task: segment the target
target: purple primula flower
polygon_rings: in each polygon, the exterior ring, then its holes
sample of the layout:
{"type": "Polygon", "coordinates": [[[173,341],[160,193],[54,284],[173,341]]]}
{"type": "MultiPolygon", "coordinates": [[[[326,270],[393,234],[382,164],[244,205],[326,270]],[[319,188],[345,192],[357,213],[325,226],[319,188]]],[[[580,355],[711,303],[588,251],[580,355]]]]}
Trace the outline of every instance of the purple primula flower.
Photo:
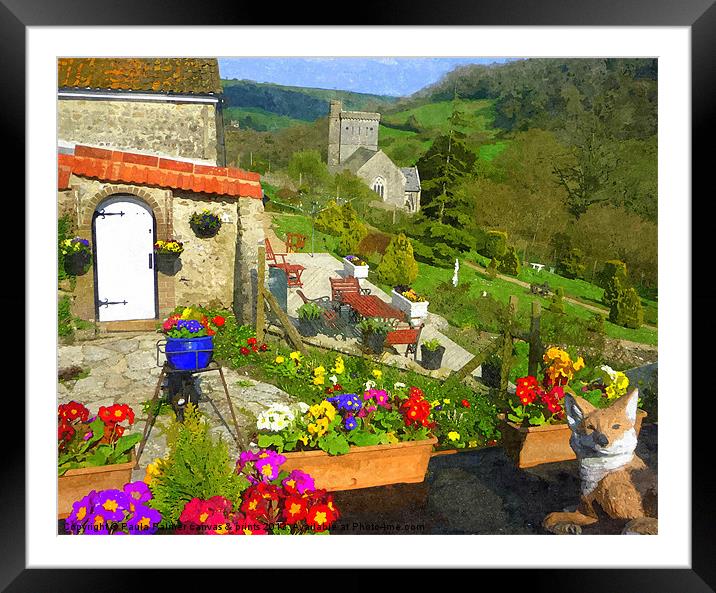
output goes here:
{"type": "Polygon", "coordinates": [[[294,482],[294,487],[299,494],[302,494],[307,491],[311,491],[315,490],[315,482],[311,475],[300,470],[293,470],[283,482],[284,487],[289,482],[294,482]]]}
{"type": "Polygon", "coordinates": [[[249,451],[243,451],[240,455],[237,463],[237,467],[238,471],[242,471],[247,464],[257,461],[259,458],[259,454],[249,451]]]}
{"type": "Polygon", "coordinates": [[[69,516],[65,519],[65,526],[67,530],[77,531],[88,519],[88,518],[92,513],[96,497],[96,491],[92,490],[88,495],[77,501],[73,502],[72,511],[69,516]]]}
{"type": "Polygon", "coordinates": [[[355,411],[361,408],[362,403],[360,399],[356,394],[349,393],[335,396],[328,398],[328,401],[335,404],[338,409],[348,411],[355,411]]]}
{"type": "Polygon", "coordinates": [[[265,450],[259,453],[259,458],[255,463],[256,470],[263,481],[268,482],[277,478],[280,471],[280,466],[284,464],[287,458],[271,450],[265,450]]]}
{"type": "Polygon", "coordinates": [[[93,432],[91,431],[87,431],[83,437],[83,440],[86,441],[90,440],[93,436],[93,432]]]}
{"type": "Polygon", "coordinates": [[[125,493],[116,489],[110,489],[98,493],[96,505],[93,510],[96,514],[100,514],[108,521],[120,521],[124,520],[125,512],[129,507],[130,501],[125,493]]]}
{"type": "Polygon", "coordinates": [[[346,429],[350,431],[355,429],[357,425],[357,421],[354,416],[350,415],[345,418],[344,425],[346,429]]]}
{"type": "Polygon", "coordinates": [[[138,503],[145,502],[152,499],[152,494],[147,484],[142,481],[138,481],[125,484],[123,488],[124,493],[129,497],[131,501],[138,503]]]}
{"type": "Polygon", "coordinates": [[[88,535],[109,535],[108,525],[108,521],[101,513],[97,513],[88,516],[88,519],[81,534],[88,535]]]}
{"type": "Polygon", "coordinates": [[[156,510],[142,505],[137,505],[132,516],[126,524],[130,534],[135,535],[148,535],[156,532],[159,524],[162,518],[160,513],[156,510]]]}

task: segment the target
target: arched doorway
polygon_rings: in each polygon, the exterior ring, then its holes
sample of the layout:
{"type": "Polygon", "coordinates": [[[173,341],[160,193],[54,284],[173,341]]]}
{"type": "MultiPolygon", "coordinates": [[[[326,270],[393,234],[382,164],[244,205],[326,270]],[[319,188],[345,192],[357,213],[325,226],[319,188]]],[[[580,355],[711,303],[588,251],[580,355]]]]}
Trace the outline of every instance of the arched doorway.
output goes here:
{"type": "Polygon", "coordinates": [[[100,321],[111,321],[145,319],[157,318],[157,293],[153,246],[155,241],[156,227],[153,213],[145,203],[131,195],[115,195],[97,205],[93,218],[93,229],[96,318],[100,321]]]}

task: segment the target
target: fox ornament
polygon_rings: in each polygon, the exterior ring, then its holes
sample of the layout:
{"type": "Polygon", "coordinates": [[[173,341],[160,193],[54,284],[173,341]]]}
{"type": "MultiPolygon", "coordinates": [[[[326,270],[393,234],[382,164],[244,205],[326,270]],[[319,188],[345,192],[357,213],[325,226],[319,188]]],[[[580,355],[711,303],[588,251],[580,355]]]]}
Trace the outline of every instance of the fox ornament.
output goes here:
{"type": "Polygon", "coordinates": [[[637,437],[634,425],[636,420],[638,397],[638,388],[614,401],[610,407],[602,409],[597,408],[581,397],[565,394],[565,409],[568,423],[572,432],[570,444],[577,457],[581,484],[580,502],[574,512],[552,512],[544,518],[543,526],[547,531],[560,534],[579,534],[582,527],[597,524],[600,519],[600,511],[611,519],[624,521],[623,534],[657,534],[657,477],[635,453],[637,437]]]}

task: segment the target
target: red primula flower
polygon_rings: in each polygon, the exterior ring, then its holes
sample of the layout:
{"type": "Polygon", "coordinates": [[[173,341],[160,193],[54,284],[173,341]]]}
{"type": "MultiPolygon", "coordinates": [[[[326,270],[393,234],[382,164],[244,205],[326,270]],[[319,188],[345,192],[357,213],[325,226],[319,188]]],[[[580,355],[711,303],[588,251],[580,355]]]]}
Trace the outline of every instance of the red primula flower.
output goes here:
{"type": "Polygon", "coordinates": [[[251,351],[247,348],[246,347],[242,347],[241,346],[240,353],[245,356],[249,355],[251,351]]]}
{"type": "Polygon", "coordinates": [[[87,422],[89,415],[89,410],[83,405],[77,402],[72,401],[72,402],[58,406],[58,416],[63,419],[69,422],[72,422],[78,419],[83,422],[87,422]]]}
{"type": "Polygon", "coordinates": [[[317,531],[322,531],[329,528],[333,522],[333,512],[327,504],[314,504],[309,510],[306,517],[306,523],[317,531]]]}
{"type": "Polygon", "coordinates": [[[461,402],[461,405],[464,407],[469,408],[471,405],[469,401],[465,399],[464,398],[461,402]]]}
{"type": "Polygon", "coordinates": [[[249,346],[257,344],[257,339],[254,337],[252,337],[247,339],[247,343],[249,346]]]}
{"type": "Polygon", "coordinates": [[[212,320],[213,323],[218,327],[222,327],[225,323],[225,318],[217,315],[212,320]]]}
{"type": "Polygon", "coordinates": [[[428,401],[421,397],[410,397],[402,404],[401,408],[406,426],[409,426],[414,423],[421,424],[426,427],[431,424],[428,420],[431,410],[431,406],[428,401]]]}
{"type": "Polygon", "coordinates": [[[62,420],[58,427],[58,441],[62,441],[69,442],[75,434],[75,429],[69,424],[62,420]]]}
{"type": "Polygon", "coordinates": [[[526,377],[518,378],[516,382],[516,394],[522,404],[525,405],[531,404],[538,395],[538,383],[536,378],[532,376],[528,376],[526,377]]]}
{"type": "Polygon", "coordinates": [[[257,348],[256,344],[252,344],[254,345],[251,345],[251,349],[253,352],[257,352],[258,350],[258,346],[257,348]]]}
{"type": "Polygon", "coordinates": [[[259,522],[254,518],[246,516],[248,517],[238,518],[234,520],[233,531],[236,535],[266,535],[267,533],[265,526],[259,522]]]}
{"type": "Polygon", "coordinates": [[[288,524],[294,524],[299,521],[305,519],[308,509],[307,499],[298,496],[290,496],[285,499],[283,511],[283,515],[288,524]]]}
{"type": "Polygon", "coordinates": [[[260,351],[264,352],[268,350],[268,346],[265,344],[261,344],[261,346],[259,348],[260,351]]]}

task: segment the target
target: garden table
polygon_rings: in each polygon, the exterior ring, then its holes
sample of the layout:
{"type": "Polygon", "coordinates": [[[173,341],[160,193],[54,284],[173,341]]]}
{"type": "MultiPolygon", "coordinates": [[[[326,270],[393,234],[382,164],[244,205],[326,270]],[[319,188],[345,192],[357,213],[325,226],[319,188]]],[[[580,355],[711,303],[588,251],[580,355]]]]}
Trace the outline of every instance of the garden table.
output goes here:
{"type": "Polygon", "coordinates": [[[404,321],[405,317],[404,313],[400,310],[388,304],[375,295],[364,295],[353,292],[345,292],[340,294],[340,303],[349,305],[355,312],[363,317],[379,318],[384,320],[393,319],[404,321]]]}

